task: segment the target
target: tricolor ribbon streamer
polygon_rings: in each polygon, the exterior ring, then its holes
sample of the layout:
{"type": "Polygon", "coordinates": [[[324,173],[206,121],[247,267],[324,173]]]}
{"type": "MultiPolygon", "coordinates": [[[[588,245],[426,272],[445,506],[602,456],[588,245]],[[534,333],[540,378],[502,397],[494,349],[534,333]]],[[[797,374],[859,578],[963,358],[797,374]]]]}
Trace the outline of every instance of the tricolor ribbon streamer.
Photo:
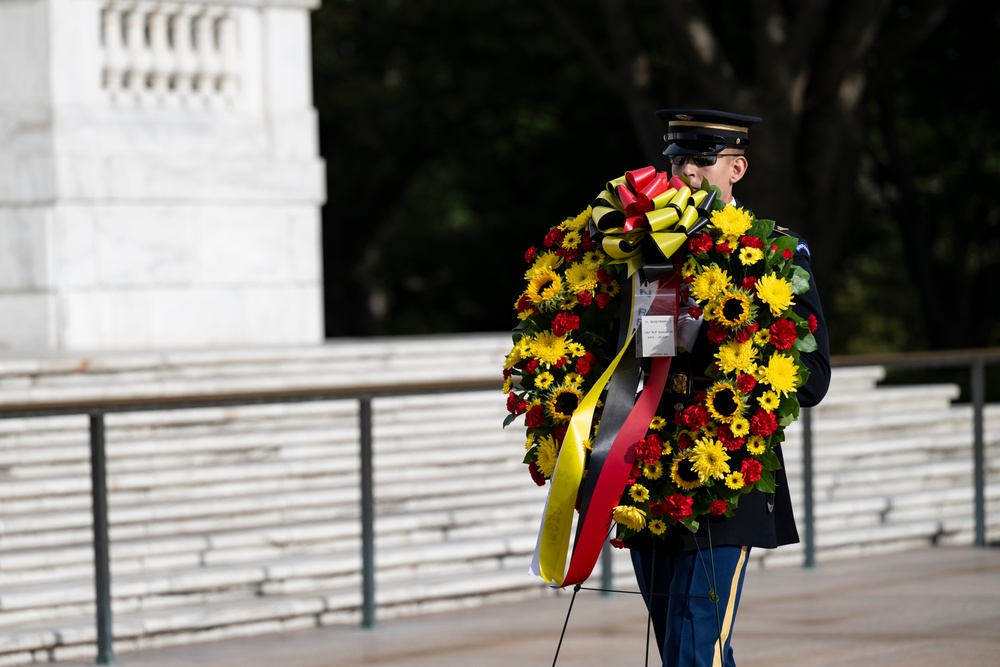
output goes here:
{"type": "MultiPolygon", "coordinates": [[[[610,529],[613,509],[619,502],[635,459],[634,444],[645,435],[658,407],[669,372],[671,357],[653,357],[649,375],[637,400],[638,365],[633,358],[623,361],[627,354],[634,355],[635,328],[631,325],[624,343],[601,377],[583,398],[571,418],[553,472],[530,571],[558,588],[586,581],[593,570],[610,529]],[[583,444],[591,432],[598,401],[609,387],[607,405],[594,447],[585,488],[581,496],[586,453],[583,444]],[[567,571],[570,538],[578,499],[580,510],[577,534],[567,571]]],[[[631,171],[609,183],[592,205],[592,216],[604,249],[614,263],[625,263],[630,284],[634,273],[645,264],[661,265],[674,263],[672,257],[685,241],[708,224],[716,190],[693,192],[680,178],[649,168],[631,171]]],[[[675,271],[661,280],[661,285],[669,284],[679,297],[679,276],[675,271]]],[[[670,314],[677,315],[680,302],[674,301],[670,314]]],[[[623,307],[633,310],[631,300],[623,300],[623,307]]]]}

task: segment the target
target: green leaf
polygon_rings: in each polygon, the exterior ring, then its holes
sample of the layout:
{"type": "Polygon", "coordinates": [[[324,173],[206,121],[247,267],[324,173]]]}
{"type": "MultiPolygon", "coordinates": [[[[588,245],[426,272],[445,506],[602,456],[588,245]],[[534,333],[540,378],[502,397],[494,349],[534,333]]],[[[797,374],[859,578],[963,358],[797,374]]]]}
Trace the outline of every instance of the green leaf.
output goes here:
{"type": "Polygon", "coordinates": [[[687,529],[693,533],[697,533],[699,526],[699,522],[692,517],[689,517],[681,522],[687,529]]]}
{"type": "Polygon", "coordinates": [[[763,453],[759,459],[765,471],[776,470],[781,468],[781,464],[776,453],[773,449],[767,449],[764,454],[763,453]]]}
{"type": "Polygon", "coordinates": [[[765,239],[769,238],[772,234],[775,223],[773,220],[765,219],[758,219],[752,224],[748,233],[755,236],[765,239]]]}
{"type": "Polygon", "coordinates": [[[506,427],[512,423],[517,419],[519,415],[512,414],[508,414],[505,418],[503,422],[503,427],[506,427]]]}
{"type": "Polygon", "coordinates": [[[527,451],[523,460],[523,464],[528,464],[534,460],[536,451],[534,447],[527,451]]]}
{"type": "Polygon", "coordinates": [[[762,474],[760,480],[755,484],[755,488],[766,493],[774,493],[776,486],[774,478],[772,474],[765,470],[762,474]]]}
{"type": "Polygon", "coordinates": [[[794,347],[801,353],[807,353],[815,351],[818,347],[814,336],[812,333],[808,333],[796,340],[794,347]]]}
{"type": "Polygon", "coordinates": [[[809,291],[809,275],[807,271],[801,267],[796,265],[792,265],[790,280],[793,293],[797,295],[809,291]]]}

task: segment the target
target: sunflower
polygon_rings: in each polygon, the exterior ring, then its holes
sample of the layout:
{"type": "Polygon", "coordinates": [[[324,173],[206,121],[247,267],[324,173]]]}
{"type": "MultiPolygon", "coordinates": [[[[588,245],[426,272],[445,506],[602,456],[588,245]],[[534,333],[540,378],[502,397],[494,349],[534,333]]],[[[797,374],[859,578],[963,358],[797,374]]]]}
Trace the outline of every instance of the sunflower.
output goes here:
{"type": "Polygon", "coordinates": [[[786,280],[773,274],[768,274],[758,280],[756,286],[758,297],[769,306],[772,314],[778,316],[792,305],[793,292],[791,284],[786,280]]]}
{"type": "Polygon", "coordinates": [[[551,268],[540,268],[531,278],[526,293],[532,303],[541,304],[547,304],[558,297],[562,292],[563,286],[562,280],[558,274],[551,268]]]}
{"type": "Polygon", "coordinates": [[[716,228],[725,236],[732,237],[737,237],[746,233],[750,228],[752,224],[752,217],[749,211],[734,206],[730,204],[719,210],[713,212],[711,216],[711,223],[716,228]]]}
{"type": "Polygon", "coordinates": [[[637,532],[643,529],[646,525],[645,512],[638,508],[628,505],[619,505],[614,508],[613,513],[613,519],[615,522],[625,526],[637,532]]]}
{"type": "Polygon", "coordinates": [[[700,302],[707,302],[711,301],[721,294],[732,288],[732,279],[729,274],[715,264],[713,264],[697,275],[691,285],[691,293],[694,298],[700,302]]]}
{"type": "Polygon", "coordinates": [[[798,369],[793,357],[776,352],[771,355],[766,366],[762,366],[759,372],[763,382],[770,385],[775,392],[784,397],[789,392],[794,392],[798,384],[798,369]]]}
{"type": "Polygon", "coordinates": [[[693,450],[687,450],[674,460],[671,469],[670,477],[672,482],[679,488],[685,491],[692,490],[702,485],[702,480],[694,470],[692,464],[693,450]]]}
{"type": "Polygon", "coordinates": [[[532,278],[540,272],[545,271],[551,271],[562,265],[563,258],[558,255],[554,252],[545,252],[538,256],[534,261],[532,265],[525,273],[524,278],[530,282],[532,278]]]}
{"type": "Polygon", "coordinates": [[[554,437],[548,434],[541,437],[538,443],[536,453],[536,460],[539,470],[545,478],[550,478],[555,468],[558,455],[558,449],[554,437]]]}
{"type": "Polygon", "coordinates": [[[582,392],[573,386],[564,384],[553,391],[552,395],[546,404],[550,415],[557,421],[568,422],[579,405],[582,400],[583,396],[582,392]]]}
{"type": "Polygon", "coordinates": [[[741,290],[734,290],[724,294],[718,299],[717,304],[712,310],[712,317],[731,329],[736,329],[744,326],[755,316],[751,295],[741,290]]]}
{"type": "Polygon", "coordinates": [[[717,420],[728,423],[741,416],[745,408],[745,401],[743,396],[731,382],[718,382],[708,390],[705,403],[711,415],[717,420]]]}
{"type": "Polygon", "coordinates": [[[530,342],[530,355],[541,362],[548,364],[555,364],[567,354],[567,342],[565,337],[557,336],[550,331],[543,331],[535,335],[530,342]]]}
{"type": "Polygon", "coordinates": [[[721,443],[713,438],[706,438],[697,441],[692,453],[692,469],[696,472],[703,483],[711,479],[721,479],[730,471],[728,463],[729,456],[721,443]]]}

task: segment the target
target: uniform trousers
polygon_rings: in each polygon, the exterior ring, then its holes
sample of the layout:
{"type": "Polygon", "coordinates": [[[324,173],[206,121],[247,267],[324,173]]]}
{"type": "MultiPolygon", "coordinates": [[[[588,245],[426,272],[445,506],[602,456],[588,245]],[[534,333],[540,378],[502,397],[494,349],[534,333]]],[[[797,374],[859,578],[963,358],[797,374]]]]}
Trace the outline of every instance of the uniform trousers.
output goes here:
{"type": "Polygon", "coordinates": [[[661,543],[648,549],[631,549],[631,556],[639,587],[647,606],[664,667],[736,667],[730,641],[751,547],[719,546],[697,550],[684,550],[661,543]]]}

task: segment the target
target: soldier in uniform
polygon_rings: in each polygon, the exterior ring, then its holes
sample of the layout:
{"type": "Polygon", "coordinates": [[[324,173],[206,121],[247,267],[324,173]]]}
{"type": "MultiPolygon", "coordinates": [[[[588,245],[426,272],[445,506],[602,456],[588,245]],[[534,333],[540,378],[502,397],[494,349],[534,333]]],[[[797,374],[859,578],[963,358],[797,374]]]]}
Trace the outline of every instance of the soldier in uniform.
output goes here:
{"type": "MultiPolygon", "coordinates": [[[[731,667],[735,665],[730,639],[751,547],[771,549],[799,541],[784,469],[776,472],[776,492],[771,494],[755,491],[742,497],[733,516],[702,520],[697,534],[678,525],[657,539],[645,530],[627,541],[638,582],[648,607],[664,667],[731,667]]],[[[706,179],[721,190],[719,200],[739,206],[732,188],[746,174],[750,127],[761,122],[762,118],[712,110],[663,109],[656,114],[666,125],[666,155],[674,175],[685,176],[695,189],[706,179]]],[[[683,306],[677,321],[678,356],[673,360],[660,414],[672,415],[677,408],[692,404],[694,395],[708,386],[703,375],[718,348],[707,339],[707,324],[700,317],[694,320],[683,306]]],[[[810,251],[804,238],[777,226],[775,233],[798,237],[794,262],[810,273],[809,291],[796,297],[794,309],[804,319],[815,315],[817,351],[800,355],[810,373],[807,383],[796,391],[801,407],[815,407],[827,392],[830,375],[828,335],[818,292],[810,268],[810,251]]]]}

